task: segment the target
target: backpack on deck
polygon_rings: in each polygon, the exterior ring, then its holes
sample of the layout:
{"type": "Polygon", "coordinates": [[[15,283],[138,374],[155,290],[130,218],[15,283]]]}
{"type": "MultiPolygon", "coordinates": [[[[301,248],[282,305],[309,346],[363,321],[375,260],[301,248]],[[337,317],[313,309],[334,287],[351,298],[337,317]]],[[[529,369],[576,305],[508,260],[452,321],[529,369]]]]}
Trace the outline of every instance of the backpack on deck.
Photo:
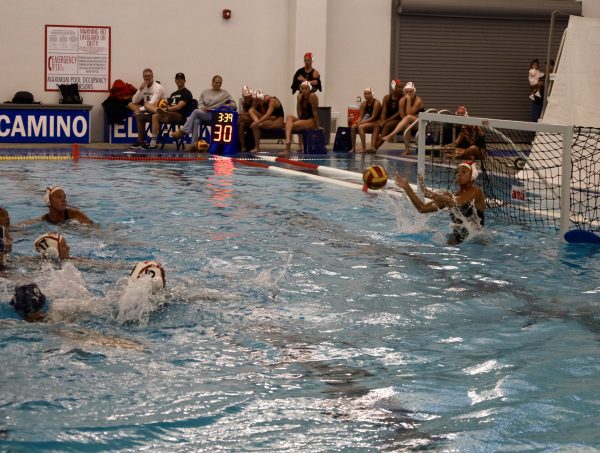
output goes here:
{"type": "Polygon", "coordinates": [[[83,100],[79,94],[78,86],[77,82],[72,84],[58,84],[58,87],[61,93],[62,98],[59,102],[62,104],[82,104],[83,100]]]}

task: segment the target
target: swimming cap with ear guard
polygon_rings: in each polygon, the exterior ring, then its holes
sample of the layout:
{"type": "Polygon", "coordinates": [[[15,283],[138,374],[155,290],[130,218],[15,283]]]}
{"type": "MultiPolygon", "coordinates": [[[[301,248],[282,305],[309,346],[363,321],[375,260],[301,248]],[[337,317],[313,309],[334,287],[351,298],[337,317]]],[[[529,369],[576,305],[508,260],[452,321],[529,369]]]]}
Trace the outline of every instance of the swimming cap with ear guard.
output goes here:
{"type": "Polygon", "coordinates": [[[246,85],[244,85],[242,89],[242,96],[252,96],[253,94],[251,89],[246,85]]]}
{"type": "Polygon", "coordinates": [[[400,79],[395,79],[393,80],[392,80],[390,85],[392,90],[395,90],[396,86],[401,85],[402,83],[400,79]]]}
{"type": "Polygon", "coordinates": [[[46,297],[35,283],[29,283],[27,284],[18,286],[15,288],[15,292],[10,304],[21,316],[26,317],[45,308],[46,306],[46,297]]]}
{"type": "Polygon", "coordinates": [[[63,237],[61,234],[55,232],[51,232],[40,236],[37,238],[34,244],[36,250],[41,254],[43,258],[56,260],[60,259],[59,244],[63,237]]]}
{"type": "Polygon", "coordinates": [[[413,82],[412,81],[408,81],[410,82],[407,82],[403,89],[404,93],[405,92],[409,89],[412,89],[414,94],[415,92],[416,94],[416,89],[413,82]]]}
{"type": "Polygon", "coordinates": [[[51,205],[50,198],[53,193],[58,190],[65,190],[60,186],[56,185],[54,186],[50,186],[45,189],[44,197],[44,201],[47,206],[50,207],[51,205]]]}
{"type": "Polygon", "coordinates": [[[369,93],[374,94],[374,89],[370,87],[368,87],[364,89],[364,92],[371,92],[369,93]]]}
{"type": "Polygon", "coordinates": [[[468,117],[468,113],[466,107],[461,105],[462,106],[458,106],[455,112],[455,114],[461,116],[468,117]]]}
{"type": "Polygon", "coordinates": [[[475,181],[479,175],[479,171],[475,162],[471,161],[467,161],[460,164],[459,164],[457,168],[464,166],[470,169],[471,173],[471,181],[475,181]]]}
{"type": "Polygon", "coordinates": [[[136,280],[144,276],[148,276],[151,278],[152,290],[153,292],[165,287],[166,285],[165,271],[160,262],[152,260],[147,260],[138,262],[131,272],[129,278],[132,280],[136,280]]]}
{"type": "Polygon", "coordinates": [[[305,86],[309,87],[310,89],[311,87],[311,85],[309,81],[305,80],[306,81],[301,82],[300,87],[305,86]]]}
{"type": "Polygon", "coordinates": [[[253,98],[259,99],[260,100],[264,100],[264,96],[263,92],[259,89],[258,89],[253,92],[253,98]]]}

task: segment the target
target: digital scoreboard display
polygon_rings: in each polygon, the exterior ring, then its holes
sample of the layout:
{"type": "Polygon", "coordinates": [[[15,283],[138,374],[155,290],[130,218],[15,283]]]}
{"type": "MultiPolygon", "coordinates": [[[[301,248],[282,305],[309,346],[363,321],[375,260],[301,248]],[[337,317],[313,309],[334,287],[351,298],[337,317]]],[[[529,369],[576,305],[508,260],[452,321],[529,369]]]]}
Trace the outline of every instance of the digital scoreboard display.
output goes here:
{"type": "Polygon", "coordinates": [[[228,155],[236,154],[238,151],[238,112],[230,110],[217,110],[212,112],[211,117],[211,141],[209,149],[209,153],[228,155]]]}

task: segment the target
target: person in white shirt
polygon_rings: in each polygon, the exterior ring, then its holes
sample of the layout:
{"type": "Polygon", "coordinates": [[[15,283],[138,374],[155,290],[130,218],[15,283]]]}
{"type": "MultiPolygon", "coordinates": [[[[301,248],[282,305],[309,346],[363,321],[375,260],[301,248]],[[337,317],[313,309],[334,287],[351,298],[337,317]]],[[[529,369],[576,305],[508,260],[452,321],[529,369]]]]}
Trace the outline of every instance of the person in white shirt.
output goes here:
{"type": "Polygon", "coordinates": [[[539,70],[539,59],[535,59],[531,61],[528,76],[530,87],[530,93],[529,97],[533,102],[536,97],[541,98],[540,87],[541,89],[541,84],[540,79],[546,75],[539,70]]]}
{"type": "Polygon", "coordinates": [[[145,146],[145,128],[146,122],[150,122],[153,114],[156,114],[157,105],[159,101],[165,98],[165,90],[159,83],[154,81],[153,72],[150,68],[143,69],[143,81],[134,95],[128,107],[135,115],[137,123],[137,128],[138,138],[137,142],[131,145],[130,148],[135,149],[145,146]]]}

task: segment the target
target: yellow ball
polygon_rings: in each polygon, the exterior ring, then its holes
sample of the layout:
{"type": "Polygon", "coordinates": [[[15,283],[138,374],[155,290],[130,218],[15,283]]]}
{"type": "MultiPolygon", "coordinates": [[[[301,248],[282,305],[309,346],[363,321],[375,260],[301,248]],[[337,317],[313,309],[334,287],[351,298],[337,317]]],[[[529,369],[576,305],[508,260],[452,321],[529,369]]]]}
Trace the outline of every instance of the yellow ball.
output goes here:
{"type": "Polygon", "coordinates": [[[209,145],[205,140],[201,139],[197,141],[195,147],[198,152],[205,152],[208,150],[209,146],[209,145]]]}
{"type": "Polygon", "coordinates": [[[157,105],[157,108],[162,108],[164,109],[168,107],[168,101],[164,99],[162,99],[158,101],[156,105],[157,105]]]}
{"type": "Polygon", "coordinates": [[[382,188],[386,185],[388,179],[388,175],[386,171],[382,166],[378,165],[374,165],[366,169],[363,174],[363,180],[366,186],[370,189],[374,190],[378,190],[382,188]]]}

